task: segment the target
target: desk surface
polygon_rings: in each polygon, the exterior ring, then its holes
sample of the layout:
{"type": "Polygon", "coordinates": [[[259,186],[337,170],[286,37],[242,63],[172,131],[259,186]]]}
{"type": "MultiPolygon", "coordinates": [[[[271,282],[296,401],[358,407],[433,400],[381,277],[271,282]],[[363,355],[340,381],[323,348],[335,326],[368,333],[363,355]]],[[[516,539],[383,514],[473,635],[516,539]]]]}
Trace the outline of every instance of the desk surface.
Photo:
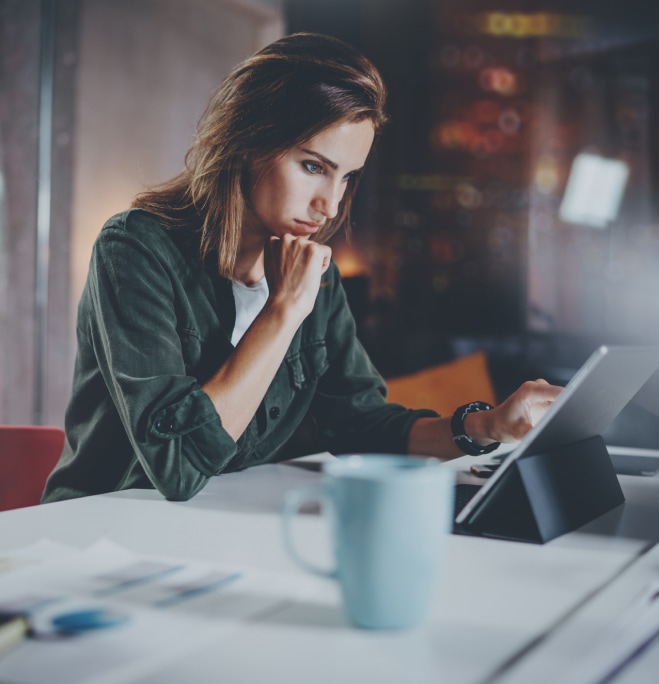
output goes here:
{"type": "MultiPolygon", "coordinates": [[[[121,680],[157,684],[188,682],[317,682],[425,682],[450,681],[457,684],[504,679],[523,663],[533,663],[534,646],[572,619],[575,612],[619,576],[656,540],[651,522],[659,511],[659,478],[620,476],[629,503],[585,527],[542,546],[459,536],[450,539],[446,566],[430,621],[422,628],[407,632],[369,632],[350,628],[344,620],[337,589],[331,581],[303,574],[285,554],[281,540],[279,509],[284,491],[317,480],[318,473],[295,465],[267,465],[216,478],[196,497],[187,503],[166,502],[156,491],[135,490],[0,513],[0,550],[12,550],[43,538],[84,547],[103,537],[141,553],[175,555],[191,559],[236,563],[301,577],[307,590],[299,600],[285,601],[278,610],[242,624],[213,649],[203,648],[153,673],[121,680]]],[[[300,545],[318,562],[328,562],[328,535],[325,521],[316,514],[299,515],[294,528],[300,545]]],[[[539,659],[533,681],[563,681],[547,672],[546,663],[539,659]]],[[[39,644],[24,645],[37,657],[39,644]]]]}

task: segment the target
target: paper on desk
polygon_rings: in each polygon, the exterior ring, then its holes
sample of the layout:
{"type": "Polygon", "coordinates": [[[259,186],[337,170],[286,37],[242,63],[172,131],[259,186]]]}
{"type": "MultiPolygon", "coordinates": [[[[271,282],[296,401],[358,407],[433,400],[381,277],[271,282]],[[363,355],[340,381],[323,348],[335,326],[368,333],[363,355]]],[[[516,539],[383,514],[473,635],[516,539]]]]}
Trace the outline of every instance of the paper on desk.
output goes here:
{"type": "Polygon", "coordinates": [[[627,609],[622,611],[603,633],[591,652],[583,653],[583,657],[570,674],[570,681],[586,684],[604,684],[618,681],[618,676],[622,673],[651,645],[659,639],[659,582],[654,582],[643,589],[627,609]]]}
{"type": "MultiPolygon", "coordinates": [[[[85,550],[57,555],[48,561],[15,567],[13,571],[0,575],[0,610],[33,610],[32,619],[39,629],[52,624],[52,618],[83,610],[103,610],[126,619],[116,627],[93,630],[69,637],[29,639],[0,659],[0,681],[10,681],[15,684],[77,684],[108,684],[146,673],[193,649],[219,643],[224,636],[245,621],[276,610],[290,598],[299,598],[304,589],[299,580],[251,569],[136,554],[104,539],[85,550]]],[[[17,550],[16,558],[26,555],[17,550]]]]}
{"type": "Polygon", "coordinates": [[[78,553],[78,548],[62,544],[47,539],[43,539],[28,546],[9,552],[3,552],[0,556],[0,575],[6,573],[32,565],[41,563],[59,558],[67,554],[78,553]]]}

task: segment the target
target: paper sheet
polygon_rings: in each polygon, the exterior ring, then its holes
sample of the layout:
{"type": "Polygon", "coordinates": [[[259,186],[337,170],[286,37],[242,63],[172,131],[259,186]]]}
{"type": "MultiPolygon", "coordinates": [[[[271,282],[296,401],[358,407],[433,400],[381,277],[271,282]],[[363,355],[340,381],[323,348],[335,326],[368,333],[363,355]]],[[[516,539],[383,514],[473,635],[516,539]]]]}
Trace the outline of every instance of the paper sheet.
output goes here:
{"type": "Polygon", "coordinates": [[[289,600],[304,594],[305,584],[297,577],[282,576],[253,569],[136,554],[104,539],[83,551],[46,542],[2,556],[6,572],[0,573],[0,609],[28,612],[38,638],[30,638],[0,658],[0,681],[10,681],[15,684],[108,684],[133,678],[205,644],[218,644],[224,635],[237,628],[242,622],[279,609],[289,600]],[[101,625],[85,629],[70,621],[81,617],[102,616],[101,625]],[[62,624],[70,630],[67,634],[61,634],[62,624]]]}
{"type": "Polygon", "coordinates": [[[572,673],[572,681],[588,684],[612,684],[618,681],[618,677],[633,664],[649,648],[655,646],[659,640],[659,582],[654,582],[642,589],[636,599],[628,606],[627,610],[623,610],[609,626],[594,647],[593,652],[585,654],[586,658],[576,665],[572,673]]]}

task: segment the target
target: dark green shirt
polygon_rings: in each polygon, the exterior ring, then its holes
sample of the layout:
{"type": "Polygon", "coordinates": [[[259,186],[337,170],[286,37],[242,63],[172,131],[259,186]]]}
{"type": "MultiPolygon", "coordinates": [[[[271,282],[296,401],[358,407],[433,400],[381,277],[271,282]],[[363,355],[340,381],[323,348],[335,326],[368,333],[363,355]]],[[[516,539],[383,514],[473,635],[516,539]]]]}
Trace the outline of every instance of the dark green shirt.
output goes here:
{"type": "Polygon", "coordinates": [[[432,411],[412,411],[385,401],[385,383],[372,364],[356,336],[354,322],[334,263],[324,276],[314,309],[298,330],[254,418],[237,442],[226,432],[212,402],[201,387],[217,370],[234,350],[230,339],[236,314],[230,282],[213,274],[213,266],[205,267],[198,255],[198,243],[184,231],[165,231],[154,216],[138,209],[115,215],[105,225],[94,245],[88,278],[79,304],[77,327],[78,346],[71,399],[66,413],[66,444],[59,462],[49,479],[43,497],[44,502],[125,489],[155,487],[169,500],[187,500],[201,490],[212,476],[290,457],[284,446],[308,413],[314,418],[323,448],[336,454],[357,451],[405,453],[408,432],[413,420],[432,411]]]}

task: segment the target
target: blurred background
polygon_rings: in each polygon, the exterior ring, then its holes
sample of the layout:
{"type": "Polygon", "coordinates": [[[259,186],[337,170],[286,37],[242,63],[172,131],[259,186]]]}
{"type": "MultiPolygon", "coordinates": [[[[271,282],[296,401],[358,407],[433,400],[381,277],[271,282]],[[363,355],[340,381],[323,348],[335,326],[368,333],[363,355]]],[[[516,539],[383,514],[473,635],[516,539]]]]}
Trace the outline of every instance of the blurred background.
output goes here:
{"type": "MultiPolygon", "coordinates": [[[[126,208],[137,191],[177,174],[206,100],[232,66],[260,47],[289,32],[308,30],[335,35],[359,48],[377,64],[389,87],[391,121],[368,165],[355,204],[352,236],[335,238],[332,244],[363,342],[383,375],[391,379],[483,349],[500,399],[525,379],[541,376],[563,385],[599,344],[658,344],[659,332],[659,5],[639,0],[225,0],[0,0],[0,423],[63,423],[75,352],[75,315],[93,241],[107,217],[126,208]]],[[[614,427],[614,440],[642,446],[659,446],[659,421],[646,407],[629,407],[614,427]]]]}

